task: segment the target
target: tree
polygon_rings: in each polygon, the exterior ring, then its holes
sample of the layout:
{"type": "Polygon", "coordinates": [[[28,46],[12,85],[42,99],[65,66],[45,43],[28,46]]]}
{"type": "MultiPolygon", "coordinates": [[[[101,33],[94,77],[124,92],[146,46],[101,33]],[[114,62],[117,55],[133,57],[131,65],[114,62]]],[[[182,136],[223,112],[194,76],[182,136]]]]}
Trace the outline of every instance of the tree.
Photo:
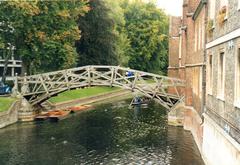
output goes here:
{"type": "MultiPolygon", "coordinates": [[[[80,15],[84,15],[89,9],[87,4],[88,0],[73,1],[75,0],[67,1],[40,1],[36,0],[34,1],[4,1],[0,6],[0,22],[7,22],[12,25],[15,31],[11,37],[16,48],[16,52],[23,60],[24,65],[28,73],[33,73],[59,69],[63,68],[67,68],[75,65],[77,55],[74,44],[80,37],[80,31],[78,28],[76,21],[80,15]]],[[[5,35],[0,34],[2,39],[5,35]]]]}
{"type": "Polygon", "coordinates": [[[128,3],[125,0],[122,6],[125,10],[125,18],[126,24],[125,26],[128,38],[129,38],[131,47],[132,48],[129,52],[130,57],[129,62],[129,67],[133,68],[146,71],[159,72],[166,73],[168,60],[167,56],[168,52],[167,53],[168,47],[168,18],[163,11],[157,8],[155,4],[151,3],[135,2],[128,3]]]}
{"type": "Polygon", "coordinates": [[[129,52],[131,49],[130,45],[130,41],[128,38],[127,33],[125,27],[126,22],[124,16],[124,10],[121,6],[122,2],[121,0],[114,1],[110,0],[105,0],[106,5],[110,11],[109,12],[109,16],[113,19],[115,24],[114,25],[113,33],[115,34],[117,39],[116,44],[116,51],[118,60],[118,64],[122,66],[128,66],[129,56],[129,52]]]}
{"type": "Polygon", "coordinates": [[[118,53],[117,51],[118,35],[116,32],[116,23],[114,17],[116,15],[111,15],[111,9],[107,6],[106,1],[100,0],[90,0],[90,6],[91,10],[84,17],[80,17],[78,23],[79,23],[79,27],[82,31],[81,35],[82,35],[81,39],[76,43],[77,50],[79,55],[79,60],[78,65],[82,66],[85,65],[89,65],[93,64],[98,65],[118,65],[118,53]]]}

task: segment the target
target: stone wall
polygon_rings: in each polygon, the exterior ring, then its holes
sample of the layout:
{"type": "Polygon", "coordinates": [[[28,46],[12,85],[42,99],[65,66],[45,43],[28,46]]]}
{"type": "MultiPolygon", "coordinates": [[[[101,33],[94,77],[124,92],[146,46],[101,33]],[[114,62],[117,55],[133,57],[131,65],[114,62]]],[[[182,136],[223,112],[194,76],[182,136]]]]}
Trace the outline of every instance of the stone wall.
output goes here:
{"type": "MultiPolygon", "coordinates": [[[[179,65],[180,66],[173,69],[169,68],[169,75],[186,80],[186,85],[184,90],[185,96],[185,111],[183,123],[185,129],[191,131],[198,146],[205,160],[206,164],[223,165],[234,165],[239,164],[240,160],[240,119],[240,105],[234,104],[235,98],[236,58],[240,51],[240,38],[239,34],[240,30],[240,4],[239,0],[229,0],[227,8],[227,16],[221,26],[218,22],[218,17],[220,9],[220,0],[216,0],[215,11],[214,26],[212,28],[212,36],[205,37],[207,33],[207,12],[209,15],[208,6],[204,0],[184,0],[182,22],[180,34],[181,43],[179,47],[182,56],[178,59],[179,65]],[[224,97],[218,97],[219,56],[221,52],[224,52],[225,60],[225,66],[224,97]],[[212,82],[212,90],[206,90],[205,85],[205,75],[207,82],[207,89],[209,89],[210,76],[205,74],[205,68],[209,69],[209,60],[207,57],[212,54],[213,69],[212,82]],[[203,121],[203,114],[206,114],[203,121]]],[[[174,48],[172,42],[168,45],[172,49],[174,48]]],[[[169,60],[171,65],[171,60],[177,60],[171,56],[169,60]]],[[[176,112],[171,113],[178,117],[176,112]]],[[[169,119],[174,119],[171,115],[169,119]]]]}
{"type": "MultiPolygon", "coordinates": [[[[212,55],[213,59],[213,72],[212,91],[208,91],[207,93],[206,100],[206,110],[211,112],[213,113],[209,114],[211,118],[214,118],[214,116],[210,114],[217,113],[215,114],[219,117],[214,121],[234,139],[235,137],[239,137],[240,139],[240,120],[239,122],[240,114],[240,107],[239,107],[234,103],[235,99],[235,71],[236,55],[238,55],[238,50],[239,48],[238,43],[240,43],[240,38],[237,38],[233,40],[233,42],[234,47],[233,48],[229,48],[228,42],[226,42],[211,48],[207,51],[209,55],[212,55]],[[225,55],[225,71],[224,92],[224,96],[225,97],[221,98],[218,96],[218,76],[219,72],[218,67],[218,55],[219,57],[221,51],[224,51],[225,55]],[[226,122],[221,122],[224,121],[226,122]]],[[[240,143],[240,140],[237,142],[240,143]]]]}
{"type": "Polygon", "coordinates": [[[210,116],[206,115],[205,115],[203,139],[202,155],[207,165],[239,165],[240,161],[240,144],[235,141],[214,121],[212,120],[210,116]]]}
{"type": "MultiPolygon", "coordinates": [[[[207,85],[206,100],[206,105],[204,121],[203,146],[203,156],[209,164],[220,165],[228,164],[235,165],[239,164],[240,160],[240,120],[239,122],[240,114],[240,108],[234,104],[235,96],[235,89],[236,57],[239,52],[238,50],[240,46],[240,36],[234,38],[226,39],[229,34],[240,28],[240,20],[239,22],[240,13],[238,6],[238,0],[229,0],[227,7],[227,15],[224,20],[223,24],[219,24],[218,19],[220,8],[221,10],[220,0],[216,0],[215,17],[213,21],[215,25],[212,30],[212,36],[208,37],[207,50],[207,56],[212,56],[212,79],[209,74],[208,73],[207,80],[207,85]],[[223,51],[224,55],[224,80],[223,84],[224,88],[223,97],[219,95],[219,84],[220,82],[218,78],[220,71],[219,69],[220,55],[223,51]],[[211,83],[212,89],[210,87],[210,82],[211,83]]],[[[207,58],[207,70],[210,74],[209,59],[207,58]]]]}
{"type": "Polygon", "coordinates": [[[179,66],[179,29],[181,25],[181,17],[172,17],[174,16],[170,17],[170,21],[169,34],[169,45],[171,45],[171,47],[169,47],[169,68],[173,68],[173,69],[179,66]]]}
{"type": "Polygon", "coordinates": [[[12,104],[12,105],[8,111],[0,112],[0,128],[2,128],[14,123],[16,123],[18,120],[18,110],[20,106],[20,102],[18,101],[16,101],[16,102],[12,104]]]}
{"type": "MultiPolygon", "coordinates": [[[[216,0],[216,4],[215,23],[216,21],[215,27],[213,30],[213,38],[208,39],[208,43],[214,43],[218,38],[219,43],[212,46],[207,49],[207,54],[208,56],[212,55],[212,74],[212,90],[207,91],[206,98],[206,110],[213,112],[208,115],[212,118],[216,118],[211,114],[215,114],[219,117],[213,122],[215,122],[234,139],[236,137],[240,137],[240,120],[239,122],[240,114],[240,107],[235,104],[235,84],[236,62],[236,58],[239,53],[240,43],[240,37],[234,38],[228,40],[220,39],[223,37],[229,35],[229,33],[235,31],[240,28],[240,23],[239,19],[240,15],[240,12],[238,8],[238,0],[229,0],[227,9],[227,16],[223,25],[221,27],[217,22],[218,11],[220,10],[220,0],[216,0]],[[219,98],[218,90],[218,86],[219,82],[218,77],[220,72],[218,67],[219,63],[219,57],[221,52],[224,52],[225,64],[224,62],[225,67],[224,71],[225,73],[224,80],[224,96],[219,98]]],[[[210,78],[208,74],[207,79],[209,82],[210,78]]],[[[208,84],[207,88],[209,88],[210,81],[208,84]]],[[[207,65],[208,70],[209,73],[209,65],[207,65]]],[[[208,58],[207,64],[210,62],[208,58]]],[[[240,143],[240,140],[237,142],[240,143]]]]}
{"type": "Polygon", "coordinates": [[[239,7],[238,0],[228,0],[227,12],[227,16],[225,20],[223,25],[220,25],[218,22],[217,18],[219,14],[219,12],[221,8],[220,4],[221,0],[216,0],[215,11],[215,16],[214,21],[215,26],[213,29],[213,36],[208,40],[209,42],[218,38],[236,29],[240,28],[240,20],[239,22],[240,15],[240,11],[239,7]]]}

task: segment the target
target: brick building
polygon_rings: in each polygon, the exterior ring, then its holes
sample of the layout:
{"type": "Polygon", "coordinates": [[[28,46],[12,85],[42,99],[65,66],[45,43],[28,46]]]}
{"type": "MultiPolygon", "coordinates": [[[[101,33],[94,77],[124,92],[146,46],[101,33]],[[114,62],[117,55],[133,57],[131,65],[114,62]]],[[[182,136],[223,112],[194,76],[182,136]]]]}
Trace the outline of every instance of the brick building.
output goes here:
{"type": "Polygon", "coordinates": [[[240,0],[184,0],[183,7],[183,13],[182,17],[172,17],[170,20],[169,59],[169,76],[184,79],[187,83],[184,91],[185,95],[185,105],[184,128],[191,131],[202,155],[206,162],[210,164],[232,164],[230,165],[240,164],[240,20],[240,0]]]}
{"type": "Polygon", "coordinates": [[[185,114],[184,125],[185,129],[192,130],[193,135],[199,148],[202,144],[202,122],[204,91],[204,86],[203,82],[204,78],[205,68],[204,64],[205,44],[206,37],[205,36],[206,12],[206,1],[194,0],[190,1],[184,0],[183,9],[183,17],[171,17],[170,21],[169,58],[169,68],[168,73],[170,77],[177,77],[186,81],[186,87],[184,91],[185,95],[185,102],[186,110],[185,114]]]}

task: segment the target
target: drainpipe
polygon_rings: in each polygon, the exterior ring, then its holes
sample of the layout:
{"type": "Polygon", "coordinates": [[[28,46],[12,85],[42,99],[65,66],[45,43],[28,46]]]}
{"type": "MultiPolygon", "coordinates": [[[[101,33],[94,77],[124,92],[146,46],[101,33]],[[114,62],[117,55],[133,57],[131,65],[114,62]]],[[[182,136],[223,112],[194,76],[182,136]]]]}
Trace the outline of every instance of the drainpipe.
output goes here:
{"type": "Polygon", "coordinates": [[[206,78],[207,74],[206,72],[207,56],[206,44],[207,42],[207,34],[206,30],[208,19],[208,3],[206,0],[204,4],[205,12],[204,24],[205,32],[205,40],[204,49],[203,58],[202,75],[202,99],[201,112],[202,124],[204,120],[203,113],[204,113],[206,108],[205,109],[206,105],[206,78]]]}

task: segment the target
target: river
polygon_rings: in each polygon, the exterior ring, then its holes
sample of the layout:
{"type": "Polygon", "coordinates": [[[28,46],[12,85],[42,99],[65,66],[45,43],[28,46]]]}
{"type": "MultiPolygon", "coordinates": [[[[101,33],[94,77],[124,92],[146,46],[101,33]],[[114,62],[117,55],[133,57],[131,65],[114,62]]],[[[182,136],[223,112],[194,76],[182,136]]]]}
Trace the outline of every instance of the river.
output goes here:
{"type": "Polygon", "coordinates": [[[166,111],[162,107],[155,103],[151,103],[147,108],[142,108],[136,107],[132,109],[128,109],[129,100],[125,100],[96,106],[94,110],[87,111],[79,114],[75,114],[64,120],[54,123],[46,121],[41,123],[18,123],[0,130],[0,165],[81,165],[79,164],[93,165],[97,164],[101,165],[120,165],[124,164],[129,165],[151,165],[155,164],[164,165],[204,165],[199,152],[190,132],[186,131],[179,127],[172,127],[167,125],[167,120],[166,111]]]}

